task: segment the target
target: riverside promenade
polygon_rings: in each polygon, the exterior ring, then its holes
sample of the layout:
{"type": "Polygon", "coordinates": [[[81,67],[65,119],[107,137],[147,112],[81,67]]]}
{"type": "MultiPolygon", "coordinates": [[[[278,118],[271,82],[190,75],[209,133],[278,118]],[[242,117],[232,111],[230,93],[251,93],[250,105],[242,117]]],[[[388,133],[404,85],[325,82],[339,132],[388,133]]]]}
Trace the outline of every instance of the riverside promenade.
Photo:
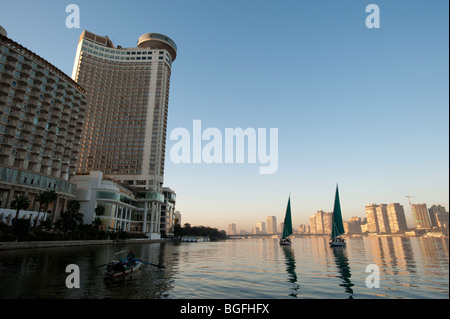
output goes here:
{"type": "Polygon", "coordinates": [[[39,248],[62,247],[78,246],[101,245],[129,243],[136,244],[143,243],[158,243],[163,242],[170,241],[170,239],[128,239],[124,240],[76,240],[54,241],[29,241],[7,242],[0,242],[0,251],[5,250],[13,250],[28,249],[39,248]]]}

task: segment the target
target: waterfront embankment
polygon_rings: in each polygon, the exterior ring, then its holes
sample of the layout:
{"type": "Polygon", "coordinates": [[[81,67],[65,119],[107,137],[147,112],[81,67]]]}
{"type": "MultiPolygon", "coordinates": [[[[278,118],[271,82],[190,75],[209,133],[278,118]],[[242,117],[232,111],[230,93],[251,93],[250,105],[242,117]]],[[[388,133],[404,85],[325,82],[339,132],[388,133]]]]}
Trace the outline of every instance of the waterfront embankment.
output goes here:
{"type": "Polygon", "coordinates": [[[62,247],[78,246],[99,245],[105,245],[119,243],[130,243],[134,244],[145,243],[153,243],[169,241],[169,239],[128,239],[126,240],[80,240],[52,241],[28,241],[6,242],[0,242],[0,250],[11,250],[28,249],[39,248],[62,247]]]}

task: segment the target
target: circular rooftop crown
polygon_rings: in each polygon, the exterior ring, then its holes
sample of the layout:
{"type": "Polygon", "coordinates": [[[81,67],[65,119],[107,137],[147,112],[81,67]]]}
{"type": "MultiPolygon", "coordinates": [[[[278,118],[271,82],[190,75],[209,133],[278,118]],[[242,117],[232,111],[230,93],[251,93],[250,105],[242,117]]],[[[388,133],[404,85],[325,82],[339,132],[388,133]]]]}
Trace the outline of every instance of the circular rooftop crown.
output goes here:
{"type": "Polygon", "coordinates": [[[174,41],[168,37],[164,35],[157,33],[147,33],[139,37],[137,46],[141,48],[153,48],[166,49],[170,54],[173,62],[176,58],[177,52],[177,47],[174,41]]]}

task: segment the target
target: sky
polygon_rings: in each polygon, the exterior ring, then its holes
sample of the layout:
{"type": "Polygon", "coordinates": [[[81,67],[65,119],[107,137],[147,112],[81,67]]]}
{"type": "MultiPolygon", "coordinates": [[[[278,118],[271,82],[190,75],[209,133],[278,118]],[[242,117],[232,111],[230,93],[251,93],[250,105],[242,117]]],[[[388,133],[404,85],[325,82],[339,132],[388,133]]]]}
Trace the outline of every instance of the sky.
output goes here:
{"type": "Polygon", "coordinates": [[[228,223],[236,223],[238,230],[249,230],[268,216],[276,216],[279,223],[283,220],[289,195],[291,199],[293,225],[308,224],[308,217],[319,210],[332,211],[336,184],[339,188],[343,218],[365,217],[364,206],[373,203],[398,203],[403,204],[409,226],[413,226],[407,194],[413,203],[440,204],[449,207],[449,16],[448,0],[417,1],[299,0],[268,1],[264,0],[224,0],[122,1],[0,0],[0,25],[6,29],[9,37],[46,59],[70,76],[72,72],[78,39],[84,29],[110,38],[116,46],[135,47],[140,35],[151,32],[162,33],[175,41],[178,48],[177,57],[172,66],[166,150],[165,185],[177,192],[176,209],[182,213],[182,222],[227,230],[228,223]],[[278,168],[274,174],[259,174],[260,163],[204,163],[175,163],[169,153],[178,141],[169,139],[172,130],[184,127],[194,139],[193,120],[200,120],[202,129],[215,128],[224,135],[226,128],[253,128],[278,129],[278,168]],[[80,28],[66,28],[66,6],[72,3],[80,8],[80,28]],[[368,28],[366,7],[373,3],[379,6],[380,28],[368,28]]]}

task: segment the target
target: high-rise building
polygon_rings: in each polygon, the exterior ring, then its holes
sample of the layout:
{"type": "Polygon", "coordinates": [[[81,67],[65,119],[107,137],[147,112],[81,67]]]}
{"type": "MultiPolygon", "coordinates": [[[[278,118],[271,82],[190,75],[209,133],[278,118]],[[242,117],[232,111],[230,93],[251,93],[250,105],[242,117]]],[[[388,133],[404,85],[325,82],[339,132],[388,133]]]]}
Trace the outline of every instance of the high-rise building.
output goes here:
{"type": "Polygon", "coordinates": [[[76,186],[71,180],[75,174],[86,105],[87,103],[84,89],[63,72],[35,53],[7,37],[6,32],[0,31],[0,208],[9,208],[15,195],[23,194],[32,200],[30,210],[36,210],[40,207],[36,196],[47,189],[54,190],[59,197],[51,208],[51,219],[54,223],[65,208],[67,200],[75,199],[76,186]]]}
{"type": "Polygon", "coordinates": [[[392,203],[388,205],[387,206],[387,213],[389,220],[389,224],[391,232],[392,233],[402,233],[408,230],[407,225],[406,219],[403,206],[398,203],[392,203]]]}
{"type": "Polygon", "coordinates": [[[378,233],[379,231],[377,215],[377,209],[378,205],[376,204],[369,204],[371,205],[366,205],[365,208],[367,219],[367,224],[368,232],[373,233],[378,233]]]}
{"type": "Polygon", "coordinates": [[[270,216],[266,217],[266,230],[267,234],[275,234],[277,233],[276,226],[277,225],[276,218],[275,216],[270,216]]]}
{"type": "Polygon", "coordinates": [[[256,233],[257,234],[262,234],[266,233],[266,229],[265,224],[264,222],[257,222],[255,227],[256,233]]]}
{"type": "Polygon", "coordinates": [[[323,216],[324,212],[321,210],[322,211],[318,211],[314,214],[315,222],[316,234],[323,234],[324,232],[323,216]]]}
{"type": "Polygon", "coordinates": [[[348,221],[348,233],[355,234],[359,234],[362,232],[361,225],[362,225],[361,218],[359,217],[351,217],[348,221]]]}
{"type": "Polygon", "coordinates": [[[419,230],[429,230],[432,228],[428,210],[426,204],[412,204],[412,212],[416,229],[419,230]]]}
{"type": "Polygon", "coordinates": [[[449,214],[443,206],[439,205],[434,205],[429,208],[429,212],[430,218],[432,225],[432,227],[440,228],[444,228],[448,229],[449,227],[449,214]]]}
{"type": "Polygon", "coordinates": [[[299,231],[298,229],[299,234],[309,234],[310,232],[310,226],[302,224],[299,225],[299,231]]]}
{"type": "Polygon", "coordinates": [[[387,205],[385,204],[381,204],[376,207],[377,221],[377,222],[379,233],[383,233],[387,234],[391,233],[388,215],[387,214],[387,205]]]}
{"type": "Polygon", "coordinates": [[[333,219],[333,213],[331,212],[324,212],[323,217],[323,230],[324,234],[331,235],[332,231],[333,219]]]}
{"type": "Polygon", "coordinates": [[[236,224],[234,223],[230,223],[232,224],[228,224],[228,233],[226,234],[231,235],[237,235],[237,233],[236,224]]]}
{"type": "Polygon", "coordinates": [[[310,233],[313,234],[317,234],[316,227],[316,220],[314,215],[313,215],[309,217],[309,221],[310,233]]]}
{"type": "Polygon", "coordinates": [[[78,174],[87,174],[92,170],[103,171],[106,176],[135,189],[139,207],[143,222],[143,232],[150,234],[151,238],[159,238],[161,206],[164,202],[163,192],[165,149],[170,81],[172,63],[176,58],[177,47],[173,40],[166,36],[156,33],[147,33],[138,38],[137,47],[126,48],[115,46],[107,36],[100,36],[86,30],[80,35],[72,76],[86,91],[88,104],[81,142],[80,158],[77,170],[78,174]]]}

